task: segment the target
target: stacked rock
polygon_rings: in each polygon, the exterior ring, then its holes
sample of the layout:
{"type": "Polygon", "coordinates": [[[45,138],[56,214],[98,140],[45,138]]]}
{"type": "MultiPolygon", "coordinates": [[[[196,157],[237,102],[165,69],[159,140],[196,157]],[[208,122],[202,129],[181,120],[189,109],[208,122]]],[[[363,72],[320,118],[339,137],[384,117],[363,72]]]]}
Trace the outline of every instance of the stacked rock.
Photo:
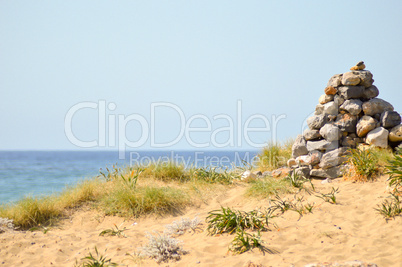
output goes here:
{"type": "Polygon", "coordinates": [[[307,128],[302,135],[297,136],[292,148],[292,158],[288,162],[288,166],[295,169],[295,171],[307,177],[330,178],[341,177],[344,171],[345,156],[351,148],[356,148],[360,143],[385,148],[390,146],[394,147],[402,143],[402,127],[400,114],[396,112],[390,103],[377,97],[379,93],[378,88],[373,84],[372,73],[365,69],[365,63],[361,61],[348,72],[334,75],[329,81],[323,95],[319,97],[319,103],[316,107],[314,115],[307,119],[308,130],[307,128]]]}

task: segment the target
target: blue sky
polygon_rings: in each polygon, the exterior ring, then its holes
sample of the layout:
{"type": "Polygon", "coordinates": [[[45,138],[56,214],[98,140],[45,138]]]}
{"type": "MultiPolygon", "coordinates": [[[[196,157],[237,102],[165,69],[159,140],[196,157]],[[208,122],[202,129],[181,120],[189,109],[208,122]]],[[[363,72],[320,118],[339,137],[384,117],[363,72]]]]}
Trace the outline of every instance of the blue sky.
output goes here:
{"type": "Polygon", "coordinates": [[[380,97],[392,103],[396,111],[402,111],[401,69],[402,55],[401,15],[402,1],[244,1],[0,1],[0,86],[1,98],[0,113],[0,150],[61,149],[114,149],[128,140],[139,145],[134,149],[148,149],[156,146],[151,144],[151,131],[157,144],[172,144],[158,149],[193,149],[197,143],[208,149],[249,149],[273,140],[283,141],[300,133],[304,121],[312,112],[330,77],[335,74],[345,72],[361,59],[374,76],[375,84],[380,90],[380,97]],[[97,107],[79,109],[71,118],[71,130],[75,137],[91,147],[82,148],[74,144],[66,134],[66,115],[81,103],[97,107]],[[261,129],[245,136],[244,125],[249,118],[248,126],[261,129]],[[106,131],[99,130],[99,115],[104,118],[106,131]],[[154,124],[151,129],[151,112],[154,105],[154,124]],[[102,103],[111,108],[102,113],[102,103]],[[189,129],[200,126],[203,130],[189,129]],[[180,111],[184,117],[184,124],[181,120],[180,111]],[[275,123],[273,117],[281,118],[275,123]]]}

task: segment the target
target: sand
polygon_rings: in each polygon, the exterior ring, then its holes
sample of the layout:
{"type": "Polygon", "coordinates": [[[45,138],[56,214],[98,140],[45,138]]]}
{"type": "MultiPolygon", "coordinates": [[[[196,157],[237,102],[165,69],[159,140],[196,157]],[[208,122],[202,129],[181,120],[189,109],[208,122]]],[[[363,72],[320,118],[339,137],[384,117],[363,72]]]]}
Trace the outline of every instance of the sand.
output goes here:
{"type": "MultiPolygon", "coordinates": [[[[304,215],[300,220],[298,213],[290,211],[275,220],[277,227],[261,234],[266,247],[277,253],[263,253],[256,249],[237,256],[228,252],[228,246],[234,237],[226,234],[218,236],[207,236],[205,223],[201,226],[201,230],[195,233],[186,233],[176,238],[183,241],[183,247],[190,252],[176,262],[162,263],[161,266],[247,266],[248,262],[265,266],[303,266],[310,263],[339,262],[357,260],[374,263],[380,266],[402,266],[402,217],[387,221],[373,209],[389,195],[386,191],[386,177],[381,177],[378,181],[364,184],[345,181],[340,179],[328,184],[323,184],[319,181],[314,181],[317,191],[329,192],[332,187],[339,187],[338,204],[334,205],[314,196],[305,196],[305,200],[316,205],[312,213],[304,215]]],[[[14,231],[0,234],[0,265],[5,266],[74,266],[75,262],[88,255],[96,246],[99,252],[123,266],[159,266],[154,260],[130,256],[141,246],[147,242],[146,232],[163,231],[166,225],[183,217],[192,219],[196,216],[204,221],[209,210],[220,209],[220,205],[248,211],[252,209],[269,205],[266,199],[259,200],[243,197],[246,186],[235,186],[198,207],[190,207],[178,216],[166,216],[162,218],[151,217],[127,220],[119,217],[106,217],[93,210],[82,209],[73,213],[71,217],[60,222],[58,226],[50,228],[45,234],[41,231],[29,232],[14,231]],[[127,237],[112,237],[99,236],[100,232],[115,225],[128,229],[124,232],[127,237]]]]}

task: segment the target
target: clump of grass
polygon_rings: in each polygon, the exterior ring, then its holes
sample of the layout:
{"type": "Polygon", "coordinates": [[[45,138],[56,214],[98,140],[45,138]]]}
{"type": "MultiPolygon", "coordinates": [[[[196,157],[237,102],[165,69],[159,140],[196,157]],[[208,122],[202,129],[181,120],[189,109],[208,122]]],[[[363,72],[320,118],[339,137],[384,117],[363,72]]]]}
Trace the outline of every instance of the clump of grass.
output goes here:
{"type": "Polygon", "coordinates": [[[398,195],[392,194],[391,194],[393,198],[389,201],[390,200],[385,200],[381,205],[377,205],[378,208],[374,209],[376,210],[382,215],[383,215],[386,220],[393,218],[402,214],[402,205],[398,195]]]}
{"type": "Polygon", "coordinates": [[[62,192],[60,194],[53,197],[57,204],[61,209],[74,208],[78,207],[86,203],[93,202],[103,195],[105,190],[104,189],[103,184],[99,179],[95,178],[96,179],[86,180],[82,181],[73,186],[69,186],[62,192]]]}
{"type": "Polygon", "coordinates": [[[114,223],[114,228],[112,227],[113,228],[103,230],[99,235],[100,236],[111,236],[126,237],[126,236],[123,232],[127,230],[125,226],[123,229],[118,228],[122,225],[119,226],[119,227],[115,224],[114,223]]]}
{"type": "Polygon", "coordinates": [[[95,255],[94,255],[90,252],[89,251],[89,255],[81,259],[83,262],[80,264],[77,263],[79,262],[76,262],[75,266],[80,267],[105,267],[118,266],[118,264],[110,261],[112,260],[110,259],[109,259],[98,252],[96,245],[95,248],[95,255]]]}
{"type": "Polygon", "coordinates": [[[314,204],[309,204],[311,203],[304,204],[304,198],[302,197],[297,197],[297,195],[294,196],[294,200],[291,200],[283,199],[278,195],[276,195],[275,198],[270,201],[270,206],[267,210],[267,216],[271,218],[273,218],[281,215],[288,211],[294,211],[298,213],[300,217],[299,216],[299,220],[305,213],[312,213],[313,207],[314,209],[314,204]]]}
{"type": "Polygon", "coordinates": [[[270,177],[263,177],[265,178],[258,179],[249,183],[251,186],[247,189],[246,194],[248,196],[259,198],[265,198],[274,195],[278,193],[290,193],[294,190],[289,186],[289,184],[286,180],[282,179],[277,179],[270,177]]]}
{"type": "Polygon", "coordinates": [[[166,230],[165,233],[171,235],[181,235],[185,233],[186,231],[190,230],[194,232],[198,229],[201,222],[196,216],[195,218],[191,220],[187,218],[183,218],[182,217],[180,221],[175,221],[171,224],[165,226],[166,230]]]}
{"type": "Polygon", "coordinates": [[[184,166],[171,161],[167,162],[165,162],[149,166],[148,168],[150,171],[152,176],[156,179],[167,182],[172,181],[178,181],[183,182],[187,181],[191,178],[190,177],[186,171],[184,166]]]}
{"type": "Polygon", "coordinates": [[[101,201],[100,205],[107,215],[118,215],[130,217],[132,216],[137,217],[146,214],[152,213],[158,215],[177,212],[181,209],[191,204],[191,200],[188,194],[177,188],[169,187],[141,186],[134,190],[123,186],[114,186],[101,201]]]}
{"type": "Polygon", "coordinates": [[[389,149],[375,147],[370,149],[372,150],[372,152],[375,156],[377,159],[377,163],[378,171],[379,173],[383,173],[386,169],[386,167],[389,163],[394,157],[394,154],[392,149],[388,148],[389,149]]]}
{"type": "Polygon", "coordinates": [[[388,180],[389,182],[389,186],[393,188],[397,192],[398,192],[402,191],[402,156],[400,153],[402,150],[398,150],[394,157],[388,161],[389,165],[386,166],[387,170],[386,172],[389,176],[388,180]]]}
{"type": "Polygon", "coordinates": [[[371,181],[375,179],[374,175],[378,172],[378,168],[377,163],[378,163],[378,159],[376,155],[372,149],[352,149],[350,154],[348,156],[349,168],[345,175],[345,178],[351,180],[361,182],[371,181]]]}
{"type": "Polygon", "coordinates": [[[393,218],[402,214],[402,206],[400,198],[402,186],[402,157],[400,154],[401,150],[399,148],[393,158],[388,160],[389,165],[386,166],[387,172],[385,173],[389,175],[388,181],[390,187],[394,189],[391,193],[391,200],[384,200],[381,204],[377,206],[376,210],[382,215],[383,215],[386,220],[393,218]]]}
{"type": "Polygon", "coordinates": [[[232,184],[234,179],[238,178],[237,174],[228,170],[227,168],[225,169],[214,167],[209,167],[205,168],[197,168],[193,170],[192,175],[193,179],[204,181],[208,183],[215,184],[213,183],[226,184],[232,184]]]}
{"type": "Polygon", "coordinates": [[[294,142],[293,140],[289,140],[281,144],[279,143],[274,143],[272,142],[267,145],[258,156],[259,156],[259,166],[262,171],[269,170],[269,171],[285,165],[288,159],[291,158],[292,152],[292,146],[294,142]]]}
{"type": "Polygon", "coordinates": [[[315,190],[314,186],[311,181],[311,180],[306,178],[295,171],[292,171],[289,175],[284,178],[284,180],[289,181],[290,185],[295,188],[297,188],[300,190],[304,189],[305,190],[309,193],[311,193],[310,189],[306,188],[304,185],[305,183],[309,183],[312,188],[313,192],[315,190]]]}
{"type": "Polygon", "coordinates": [[[183,249],[180,245],[181,241],[171,237],[170,235],[157,233],[153,235],[149,233],[147,235],[148,240],[148,244],[140,248],[140,255],[150,257],[159,263],[163,262],[167,262],[170,260],[178,261],[182,257],[180,256],[189,253],[183,249]]]}
{"type": "Polygon", "coordinates": [[[62,211],[63,211],[51,197],[41,198],[26,197],[14,204],[3,206],[0,210],[0,217],[9,218],[13,220],[14,225],[22,230],[26,230],[33,227],[43,224],[46,225],[50,224],[62,216],[62,211]]]}
{"type": "Polygon", "coordinates": [[[207,216],[206,221],[208,225],[207,230],[210,235],[214,235],[224,233],[234,233],[237,229],[243,230],[247,229],[256,230],[267,230],[268,224],[268,217],[263,213],[257,210],[255,210],[248,212],[236,210],[233,210],[228,207],[227,208],[221,207],[221,210],[210,211],[207,216]]]}

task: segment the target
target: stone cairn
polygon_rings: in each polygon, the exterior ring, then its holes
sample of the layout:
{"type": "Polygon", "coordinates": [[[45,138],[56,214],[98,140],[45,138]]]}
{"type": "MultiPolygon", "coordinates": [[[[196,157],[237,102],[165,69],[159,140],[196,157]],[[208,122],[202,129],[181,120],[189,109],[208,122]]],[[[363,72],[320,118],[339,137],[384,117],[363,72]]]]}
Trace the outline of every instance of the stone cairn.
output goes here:
{"type": "Polygon", "coordinates": [[[351,71],[341,74],[337,74],[330,78],[323,95],[319,97],[319,103],[316,107],[314,115],[307,119],[308,128],[302,135],[298,135],[292,148],[292,157],[288,162],[288,166],[300,174],[306,177],[323,178],[334,178],[342,176],[345,169],[346,155],[350,148],[355,148],[362,144],[370,145],[383,148],[396,147],[402,143],[402,127],[400,114],[396,112],[390,103],[378,97],[380,90],[373,84],[372,73],[365,69],[364,61],[361,61],[350,69],[351,71]]]}

